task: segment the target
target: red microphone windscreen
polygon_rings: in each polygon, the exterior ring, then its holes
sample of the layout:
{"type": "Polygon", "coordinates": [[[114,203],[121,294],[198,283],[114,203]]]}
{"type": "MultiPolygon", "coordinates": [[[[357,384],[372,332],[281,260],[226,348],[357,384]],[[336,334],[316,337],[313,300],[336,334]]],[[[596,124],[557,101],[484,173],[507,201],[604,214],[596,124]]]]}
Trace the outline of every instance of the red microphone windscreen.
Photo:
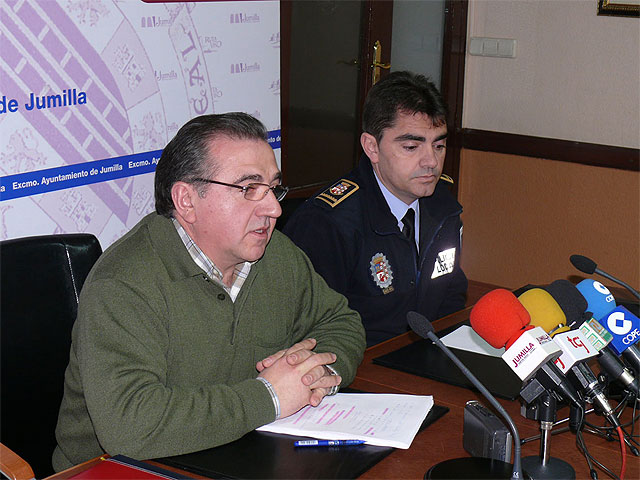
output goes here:
{"type": "Polygon", "coordinates": [[[475,304],[470,313],[470,322],[473,330],[492,346],[496,348],[508,347],[524,331],[522,328],[530,324],[530,315],[513,293],[504,289],[497,289],[487,293],[475,304]]]}

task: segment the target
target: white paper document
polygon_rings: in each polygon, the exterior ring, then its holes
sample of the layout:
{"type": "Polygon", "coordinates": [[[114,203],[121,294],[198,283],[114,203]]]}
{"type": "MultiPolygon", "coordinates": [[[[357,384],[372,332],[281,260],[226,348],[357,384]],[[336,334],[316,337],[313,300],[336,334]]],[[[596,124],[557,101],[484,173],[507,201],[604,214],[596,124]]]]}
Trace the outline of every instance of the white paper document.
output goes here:
{"type": "Polygon", "coordinates": [[[394,447],[404,449],[409,448],[423,421],[433,405],[433,396],[389,394],[338,393],[334,396],[326,396],[318,407],[307,406],[294,414],[258,428],[257,430],[285,434],[311,437],[319,439],[339,440],[352,439],[364,440],[367,444],[394,447]]]}
{"type": "Polygon", "coordinates": [[[504,348],[496,349],[489,344],[481,337],[469,326],[465,325],[461,325],[460,327],[440,339],[448,348],[455,348],[460,350],[464,350],[494,357],[501,357],[505,350],[504,348]]]}

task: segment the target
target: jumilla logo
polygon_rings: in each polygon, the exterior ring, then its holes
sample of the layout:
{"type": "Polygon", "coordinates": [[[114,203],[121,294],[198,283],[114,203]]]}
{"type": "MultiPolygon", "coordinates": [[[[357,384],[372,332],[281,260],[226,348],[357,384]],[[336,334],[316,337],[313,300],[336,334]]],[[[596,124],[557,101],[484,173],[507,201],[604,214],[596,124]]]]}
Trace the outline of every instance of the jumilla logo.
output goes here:
{"type": "Polygon", "coordinates": [[[514,368],[517,368],[521,363],[529,354],[535,347],[533,343],[531,342],[521,350],[512,360],[514,364],[514,368]]]}
{"type": "Polygon", "coordinates": [[[246,73],[252,73],[260,71],[260,66],[257,61],[252,64],[242,63],[237,63],[231,64],[230,68],[231,74],[246,73]]]}
{"type": "Polygon", "coordinates": [[[541,345],[542,345],[551,341],[551,338],[549,337],[550,336],[545,334],[545,335],[537,337],[536,336],[536,341],[541,345]]]}
{"type": "Polygon", "coordinates": [[[251,14],[243,13],[230,13],[230,24],[253,23],[260,23],[260,17],[258,13],[249,13],[251,14]]]}

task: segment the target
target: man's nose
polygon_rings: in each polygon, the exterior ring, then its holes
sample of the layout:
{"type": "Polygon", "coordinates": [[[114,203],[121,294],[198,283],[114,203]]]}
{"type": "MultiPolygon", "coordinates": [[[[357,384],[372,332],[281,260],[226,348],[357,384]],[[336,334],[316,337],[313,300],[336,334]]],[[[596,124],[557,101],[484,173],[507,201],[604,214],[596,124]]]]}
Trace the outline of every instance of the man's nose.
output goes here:
{"type": "Polygon", "coordinates": [[[282,209],[280,203],[277,199],[273,190],[269,190],[267,194],[260,202],[260,214],[274,218],[278,218],[282,213],[282,209]]]}
{"type": "Polygon", "coordinates": [[[421,158],[421,166],[426,167],[433,168],[437,167],[438,163],[436,152],[432,146],[428,145],[424,150],[423,154],[421,158]]]}

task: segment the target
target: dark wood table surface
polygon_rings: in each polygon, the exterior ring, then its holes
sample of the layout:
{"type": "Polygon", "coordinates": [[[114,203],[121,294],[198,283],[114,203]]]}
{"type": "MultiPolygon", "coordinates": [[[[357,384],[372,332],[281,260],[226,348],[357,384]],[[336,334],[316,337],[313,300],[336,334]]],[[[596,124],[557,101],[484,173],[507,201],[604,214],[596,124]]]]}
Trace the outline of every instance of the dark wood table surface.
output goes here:
{"type": "MultiPolygon", "coordinates": [[[[365,392],[433,395],[435,403],[450,408],[448,413],[416,436],[410,448],[405,450],[397,449],[362,475],[361,479],[420,479],[431,466],[446,460],[469,456],[462,446],[463,430],[463,412],[466,401],[477,400],[484,404],[489,404],[480,393],[374,364],[373,359],[420,340],[416,334],[409,332],[367,349],[364,358],[350,387],[365,392]]],[[[575,434],[567,431],[552,436],[550,442],[550,455],[568,462],[576,470],[576,479],[589,479],[590,475],[585,458],[577,448],[575,434]]],[[[610,442],[592,434],[583,433],[590,454],[619,476],[621,469],[621,451],[619,441],[610,442]]],[[[539,435],[539,422],[524,418],[520,412],[520,402],[498,399],[513,419],[522,439],[539,435]]],[[[445,329],[468,319],[471,306],[461,311],[432,323],[437,331],[445,329]]],[[[470,282],[468,305],[473,305],[483,294],[497,287],[486,283],[470,282]]],[[[640,459],[627,450],[626,479],[640,479],[640,459]]],[[[94,459],[48,478],[58,480],[67,478],[97,463],[100,459],[94,459]]],[[[533,440],[522,446],[522,457],[538,456],[540,452],[540,440],[533,440]]],[[[205,478],[154,462],[149,462],[163,468],[188,475],[194,478],[205,478]]],[[[592,413],[587,418],[593,424],[604,425],[603,418],[592,413]]],[[[558,420],[567,417],[569,408],[565,407],[558,411],[558,420]]],[[[600,479],[610,478],[596,467],[600,479]]],[[[626,408],[626,420],[630,419],[630,409],[626,408]]],[[[639,426],[636,420],[635,424],[636,434],[639,426]]]]}

